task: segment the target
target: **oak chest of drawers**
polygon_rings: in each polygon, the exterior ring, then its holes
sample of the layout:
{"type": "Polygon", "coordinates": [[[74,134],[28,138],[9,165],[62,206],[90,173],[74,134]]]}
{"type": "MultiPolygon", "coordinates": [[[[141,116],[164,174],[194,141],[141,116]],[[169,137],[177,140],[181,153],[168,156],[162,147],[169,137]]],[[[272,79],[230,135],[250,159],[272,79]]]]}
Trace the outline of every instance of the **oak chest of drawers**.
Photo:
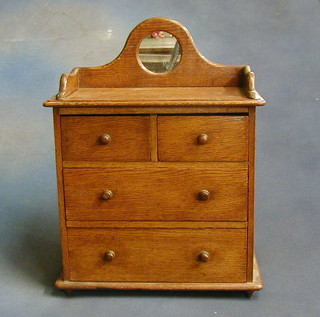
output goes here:
{"type": "Polygon", "coordinates": [[[71,73],[62,75],[59,94],[43,104],[48,107],[53,107],[62,248],[63,272],[56,282],[57,287],[65,290],[107,288],[130,289],[228,290],[243,290],[249,294],[263,287],[254,253],[254,181],[255,107],[266,104],[254,88],[254,75],[249,66],[228,66],[208,62],[197,50],[188,31],[178,22],[162,18],[152,18],[141,23],[132,31],[122,52],[113,62],[103,66],[75,68],[71,73]]]}

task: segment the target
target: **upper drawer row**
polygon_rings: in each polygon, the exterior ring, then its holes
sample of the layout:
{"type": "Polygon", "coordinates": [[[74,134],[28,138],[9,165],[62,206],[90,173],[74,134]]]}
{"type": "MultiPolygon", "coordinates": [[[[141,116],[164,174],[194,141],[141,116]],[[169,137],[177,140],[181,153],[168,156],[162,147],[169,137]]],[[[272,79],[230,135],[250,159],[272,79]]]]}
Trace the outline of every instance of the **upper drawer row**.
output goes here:
{"type": "Polygon", "coordinates": [[[248,117],[241,115],[209,115],[201,116],[161,115],[156,118],[158,125],[152,124],[150,116],[62,116],[61,119],[63,160],[70,161],[151,161],[151,151],[158,151],[158,161],[246,161],[248,154],[248,117]]]}

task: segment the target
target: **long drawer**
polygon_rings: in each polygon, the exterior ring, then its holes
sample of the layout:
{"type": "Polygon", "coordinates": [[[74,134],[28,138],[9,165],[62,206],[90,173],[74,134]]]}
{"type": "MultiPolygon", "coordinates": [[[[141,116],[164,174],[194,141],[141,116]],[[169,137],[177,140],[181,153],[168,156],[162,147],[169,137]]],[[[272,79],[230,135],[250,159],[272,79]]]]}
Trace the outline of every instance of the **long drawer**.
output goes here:
{"type": "Polygon", "coordinates": [[[71,281],[101,281],[188,282],[246,282],[246,245],[247,233],[246,229],[91,229],[68,228],[68,241],[71,281]]]}
{"type": "Polygon", "coordinates": [[[166,168],[149,168],[145,169],[133,168],[114,168],[106,169],[100,168],[64,169],[65,200],[67,220],[146,220],[169,221],[247,221],[247,192],[248,172],[247,163],[218,163],[215,168],[166,168]]]}

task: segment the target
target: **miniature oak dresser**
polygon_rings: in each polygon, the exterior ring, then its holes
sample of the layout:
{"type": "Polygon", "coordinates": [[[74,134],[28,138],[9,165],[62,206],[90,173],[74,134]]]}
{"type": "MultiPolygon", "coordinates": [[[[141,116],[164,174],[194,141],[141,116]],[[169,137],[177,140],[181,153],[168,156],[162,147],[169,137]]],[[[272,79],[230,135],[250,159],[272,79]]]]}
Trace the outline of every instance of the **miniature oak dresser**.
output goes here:
{"type": "Polygon", "coordinates": [[[249,66],[232,66],[213,63],[207,60],[199,53],[187,29],[178,22],[163,18],[151,18],[138,25],[131,33],[120,55],[111,63],[98,67],[82,67],[73,69],[71,73],[62,75],[58,94],[44,103],[45,107],[53,107],[61,233],[63,270],[55,286],[68,292],[74,289],[108,289],[209,290],[240,290],[250,295],[263,287],[254,252],[255,107],[266,104],[255,89],[254,75],[249,66]]]}

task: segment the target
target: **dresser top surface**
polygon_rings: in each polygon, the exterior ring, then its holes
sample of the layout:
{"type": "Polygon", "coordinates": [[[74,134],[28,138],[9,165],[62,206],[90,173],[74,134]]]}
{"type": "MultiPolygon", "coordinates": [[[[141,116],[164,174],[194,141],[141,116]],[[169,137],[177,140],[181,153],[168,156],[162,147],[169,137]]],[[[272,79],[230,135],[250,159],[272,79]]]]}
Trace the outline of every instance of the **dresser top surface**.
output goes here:
{"type": "Polygon", "coordinates": [[[43,104],[48,107],[71,106],[118,106],[125,105],[140,106],[183,105],[196,105],[203,106],[207,105],[218,106],[261,106],[265,104],[265,101],[261,99],[251,99],[247,97],[245,89],[238,87],[161,87],[143,88],[79,88],[71,94],[62,100],[57,100],[56,98],[50,99],[43,104]]]}

